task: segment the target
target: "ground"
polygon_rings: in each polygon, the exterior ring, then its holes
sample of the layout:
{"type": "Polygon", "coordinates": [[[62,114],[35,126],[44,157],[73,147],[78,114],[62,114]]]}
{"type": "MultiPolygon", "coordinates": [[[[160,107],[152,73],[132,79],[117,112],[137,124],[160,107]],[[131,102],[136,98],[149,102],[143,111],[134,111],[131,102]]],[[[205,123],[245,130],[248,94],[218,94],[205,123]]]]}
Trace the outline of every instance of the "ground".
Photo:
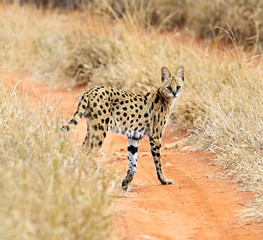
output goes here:
{"type": "MultiPolygon", "coordinates": [[[[173,185],[164,186],[159,183],[156,176],[150,152],[148,139],[144,138],[140,142],[138,156],[138,171],[133,181],[130,185],[128,194],[124,197],[117,198],[114,205],[114,213],[116,214],[115,229],[119,239],[150,239],[154,240],[187,239],[252,239],[263,239],[263,224],[247,224],[252,219],[241,219],[237,215],[241,210],[247,208],[247,201],[254,198],[254,193],[242,192],[241,186],[231,183],[231,179],[222,179],[217,175],[224,170],[211,164],[212,153],[191,151],[190,147],[178,147],[184,140],[181,131],[176,130],[170,125],[164,134],[162,152],[165,175],[174,181],[173,185]]],[[[57,102],[61,102],[63,116],[69,119],[74,112],[80,95],[85,88],[75,88],[71,89],[61,88],[53,89],[48,86],[21,81],[18,85],[29,91],[33,99],[37,98],[56,99],[50,103],[57,107],[57,102]]],[[[119,186],[121,183],[121,179],[125,174],[127,153],[126,149],[127,139],[123,136],[108,134],[103,146],[98,155],[99,163],[108,164],[116,169],[120,177],[119,186]]],[[[84,137],[86,129],[85,123],[83,120],[71,136],[77,139],[80,145],[84,137]]]]}

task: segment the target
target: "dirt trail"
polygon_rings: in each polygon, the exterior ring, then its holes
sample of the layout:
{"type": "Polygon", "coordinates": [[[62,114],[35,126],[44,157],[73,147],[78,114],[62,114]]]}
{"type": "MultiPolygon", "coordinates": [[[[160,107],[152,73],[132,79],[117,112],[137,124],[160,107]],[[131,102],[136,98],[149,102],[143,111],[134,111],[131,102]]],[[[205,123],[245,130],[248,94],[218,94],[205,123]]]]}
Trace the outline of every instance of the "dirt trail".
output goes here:
{"type": "MultiPolygon", "coordinates": [[[[246,202],[254,197],[252,193],[239,192],[241,186],[231,184],[230,180],[215,178],[222,169],[210,165],[211,153],[190,152],[188,147],[176,148],[170,147],[182,142],[181,131],[173,132],[171,127],[164,132],[162,153],[165,175],[174,180],[173,185],[163,186],[158,182],[150,153],[148,139],[140,140],[138,155],[138,171],[133,181],[130,185],[129,190],[131,197],[118,198],[114,204],[117,217],[115,222],[116,230],[120,239],[149,239],[153,240],[188,239],[200,240],[209,239],[263,239],[263,224],[244,225],[246,220],[236,217],[237,213],[246,207],[246,202]]],[[[69,118],[74,111],[80,94],[84,89],[76,88],[69,91],[65,88],[53,89],[43,85],[29,83],[23,80],[20,84],[30,91],[33,98],[41,97],[60,99],[64,116],[69,118]],[[32,88],[36,89],[36,94],[32,93],[32,88]]],[[[126,149],[127,139],[122,136],[113,135],[109,133],[100,152],[100,158],[110,164],[114,164],[122,177],[126,174],[126,159],[127,153],[126,149]]],[[[84,121],[75,130],[80,142],[84,138],[86,128],[84,121]]]]}

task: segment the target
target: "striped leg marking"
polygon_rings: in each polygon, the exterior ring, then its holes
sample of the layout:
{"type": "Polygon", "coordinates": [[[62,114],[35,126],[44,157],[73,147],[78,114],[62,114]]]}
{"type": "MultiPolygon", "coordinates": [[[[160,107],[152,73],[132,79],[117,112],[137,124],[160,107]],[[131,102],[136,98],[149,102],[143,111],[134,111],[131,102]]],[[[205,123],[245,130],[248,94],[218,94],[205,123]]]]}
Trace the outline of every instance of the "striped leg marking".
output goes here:
{"type": "Polygon", "coordinates": [[[161,152],[161,145],[160,141],[157,141],[152,138],[150,138],[150,142],[151,150],[152,155],[155,167],[157,176],[162,185],[172,184],[172,180],[166,178],[163,173],[162,170],[161,152]]]}
{"type": "Polygon", "coordinates": [[[132,180],[137,170],[137,153],[139,141],[138,140],[128,139],[128,166],[127,173],[125,177],[122,182],[122,188],[127,191],[128,185],[132,180]]]}

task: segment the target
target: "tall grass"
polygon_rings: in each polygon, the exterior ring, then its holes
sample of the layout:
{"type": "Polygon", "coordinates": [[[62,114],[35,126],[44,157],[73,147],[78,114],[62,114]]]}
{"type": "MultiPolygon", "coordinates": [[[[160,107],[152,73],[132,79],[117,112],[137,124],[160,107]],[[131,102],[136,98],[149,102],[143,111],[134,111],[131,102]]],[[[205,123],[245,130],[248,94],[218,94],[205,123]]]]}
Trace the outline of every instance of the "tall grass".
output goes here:
{"type": "Polygon", "coordinates": [[[56,0],[42,0],[38,1],[34,0],[2,0],[2,2],[14,2],[22,4],[33,4],[39,7],[52,7],[70,10],[78,9],[79,10],[90,11],[102,14],[107,14],[116,19],[122,18],[148,28],[152,27],[158,30],[175,30],[179,28],[187,28],[194,31],[200,37],[213,39],[224,39],[230,43],[229,33],[238,42],[252,47],[256,46],[257,51],[262,51],[263,34],[261,30],[263,25],[263,2],[255,0],[243,1],[245,0],[217,0],[213,1],[193,0],[156,0],[154,1],[148,0],[64,0],[60,1],[56,0]]]}
{"type": "Polygon", "coordinates": [[[262,136],[263,127],[262,120],[263,84],[261,80],[262,74],[261,69],[262,65],[261,58],[252,58],[238,46],[219,50],[215,47],[206,45],[199,49],[190,41],[182,42],[177,33],[161,34],[150,27],[147,31],[130,15],[114,23],[107,18],[100,18],[81,13],[62,14],[55,11],[47,11],[43,16],[41,11],[28,8],[17,10],[16,18],[19,27],[11,28],[14,17],[12,11],[4,11],[7,16],[4,26],[12,30],[10,38],[6,37],[4,41],[9,42],[10,51],[6,52],[3,47],[3,59],[7,59],[6,68],[10,71],[22,71],[32,76],[36,80],[40,81],[51,79],[53,83],[70,85],[85,83],[89,86],[100,84],[108,84],[139,93],[144,93],[149,90],[156,89],[160,83],[160,67],[165,65],[174,70],[180,63],[185,66],[186,77],[184,92],[176,102],[173,115],[176,120],[177,126],[185,128],[189,134],[189,139],[202,149],[208,149],[216,153],[215,162],[223,166],[226,170],[226,175],[230,176],[234,181],[244,185],[245,189],[255,191],[258,196],[243,215],[263,218],[263,172],[262,163],[263,159],[262,136]],[[38,25],[33,24],[37,18],[38,25]]]}
{"type": "Polygon", "coordinates": [[[58,122],[50,117],[54,114],[51,106],[38,104],[33,105],[25,92],[18,91],[16,87],[7,88],[5,83],[10,81],[1,75],[0,86],[0,212],[0,239],[83,239],[112,239],[112,215],[110,211],[111,202],[112,174],[101,167],[95,167],[95,161],[89,158],[64,135],[60,133],[58,122]]]}

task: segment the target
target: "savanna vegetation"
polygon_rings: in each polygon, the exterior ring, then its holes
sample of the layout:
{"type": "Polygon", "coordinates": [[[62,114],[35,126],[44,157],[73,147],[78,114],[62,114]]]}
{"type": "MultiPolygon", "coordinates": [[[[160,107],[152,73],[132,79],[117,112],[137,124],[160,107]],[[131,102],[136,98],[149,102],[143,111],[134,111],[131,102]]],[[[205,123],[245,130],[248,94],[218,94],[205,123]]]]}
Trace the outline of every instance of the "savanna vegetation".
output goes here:
{"type": "MultiPolygon", "coordinates": [[[[262,8],[257,1],[214,1],[208,5],[205,1],[176,1],[177,6],[171,1],[160,0],[154,1],[128,1],[120,5],[121,1],[94,1],[88,1],[85,7],[74,11],[62,11],[56,8],[51,10],[54,1],[48,1],[37,9],[26,4],[21,8],[20,3],[1,6],[0,29],[0,62],[1,72],[19,74],[36,81],[44,82],[53,85],[62,85],[71,86],[85,83],[87,87],[103,83],[139,93],[154,89],[159,85],[161,66],[165,65],[172,69],[181,64],[185,66],[185,88],[183,93],[175,104],[173,116],[175,126],[186,129],[190,141],[201,150],[209,150],[215,153],[215,163],[224,167],[226,176],[243,185],[245,190],[256,192],[256,199],[250,202],[250,208],[240,214],[244,216],[251,216],[263,220],[263,144],[262,140],[263,124],[263,91],[261,55],[255,55],[261,44],[260,22],[262,11],[250,11],[262,8]],[[191,39],[197,35],[210,38],[214,41],[205,41],[197,45],[191,39]],[[222,38],[230,40],[233,44],[225,47],[217,48],[218,41],[222,38]],[[244,50],[244,44],[254,46],[253,51],[244,50]],[[187,35],[183,34],[178,28],[183,28],[187,35]]],[[[108,215],[109,189],[107,183],[110,177],[103,169],[95,170],[86,167],[85,157],[66,137],[58,132],[58,123],[52,118],[46,108],[38,106],[38,110],[31,106],[26,99],[22,101],[16,89],[7,90],[1,82],[0,122],[1,139],[0,186],[1,196],[6,196],[0,198],[1,220],[0,234],[6,239],[25,236],[23,239],[48,238],[60,239],[66,236],[70,239],[105,239],[110,236],[110,215],[108,215]],[[46,218],[45,225],[41,229],[39,223],[46,218]],[[91,208],[95,209],[92,215],[88,214],[91,208]],[[83,224],[88,218],[91,224],[83,224]],[[87,233],[94,235],[87,238],[87,233]],[[54,208],[57,212],[54,219],[54,208]]],[[[73,9],[83,6],[84,1],[80,1],[73,9]]]]}
{"type": "Polygon", "coordinates": [[[135,22],[138,25],[148,28],[153,28],[159,31],[183,29],[193,31],[198,37],[220,40],[224,40],[228,42],[234,41],[253,48],[257,51],[262,51],[263,35],[261,30],[263,26],[263,2],[255,0],[217,0],[213,1],[193,0],[153,0],[155,1],[147,0],[0,0],[3,2],[10,2],[22,5],[33,4],[41,8],[57,8],[67,10],[82,10],[103,15],[107,15],[114,19],[124,19],[135,22]]]}
{"type": "Polygon", "coordinates": [[[19,83],[13,87],[10,83],[10,77],[1,75],[0,90],[0,132],[1,136],[0,145],[0,223],[0,239],[12,240],[17,239],[112,239],[112,215],[110,208],[112,200],[113,180],[112,172],[100,166],[98,167],[93,159],[87,160],[87,155],[72,143],[65,135],[60,133],[58,121],[51,117],[56,114],[48,104],[34,104],[28,95],[19,88],[19,83]]]}

